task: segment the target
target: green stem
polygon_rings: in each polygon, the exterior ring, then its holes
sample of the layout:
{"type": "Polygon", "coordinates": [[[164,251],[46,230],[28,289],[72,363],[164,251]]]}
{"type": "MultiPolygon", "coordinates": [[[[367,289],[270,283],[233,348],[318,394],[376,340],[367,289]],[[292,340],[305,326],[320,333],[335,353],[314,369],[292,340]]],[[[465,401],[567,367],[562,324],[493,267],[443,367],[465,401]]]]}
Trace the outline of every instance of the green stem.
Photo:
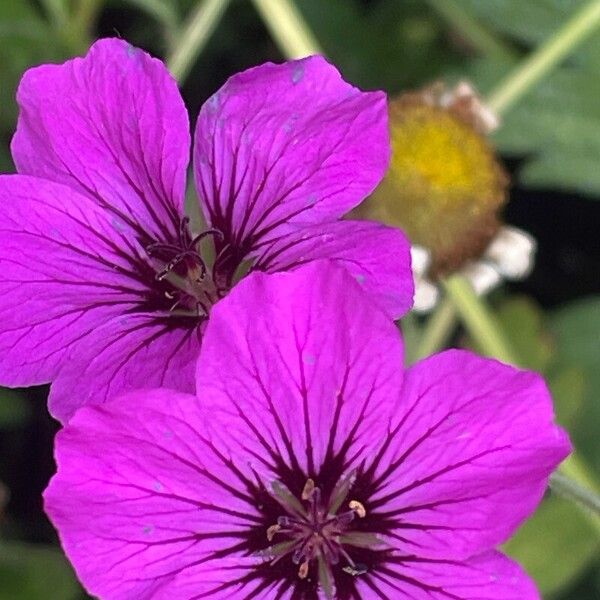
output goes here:
{"type": "Polygon", "coordinates": [[[485,353],[507,363],[518,364],[518,359],[504,336],[499,324],[482,297],[478,297],[467,279],[459,275],[454,275],[441,282],[447,295],[471,335],[485,353]]]}
{"type": "Polygon", "coordinates": [[[415,359],[421,359],[427,357],[446,345],[447,341],[451,334],[457,323],[457,314],[452,302],[449,298],[444,298],[434,312],[429,318],[423,332],[415,353],[415,359]]]}
{"type": "Polygon", "coordinates": [[[487,105],[498,114],[504,113],[565,58],[574,48],[591,34],[600,24],[600,0],[594,0],[589,2],[576,12],[558,32],[552,36],[537,50],[531,54],[503,81],[490,93],[487,99],[487,105]]]}
{"type": "Polygon", "coordinates": [[[231,0],[204,0],[198,2],[187,23],[180,33],[178,42],[168,55],[166,62],[171,73],[180,84],[187,76],[201,50],[205,46],[231,0]]]}
{"type": "Polygon", "coordinates": [[[261,17],[286,59],[294,59],[316,54],[324,54],[308,25],[292,0],[253,0],[255,6],[261,17]]]}
{"type": "Polygon", "coordinates": [[[468,13],[456,0],[427,0],[428,4],[444,19],[455,29],[477,50],[483,54],[500,61],[512,61],[516,58],[515,53],[499,40],[475,18],[468,13]]]}
{"type": "Polygon", "coordinates": [[[63,27],[68,23],[69,17],[66,5],[60,0],[41,0],[41,4],[45,11],[47,16],[57,30],[63,27]]]}
{"type": "Polygon", "coordinates": [[[595,527],[600,531],[600,495],[582,485],[565,475],[567,470],[563,466],[560,471],[553,474],[550,479],[550,488],[558,495],[566,499],[576,503],[591,514],[594,518],[595,527]]]}

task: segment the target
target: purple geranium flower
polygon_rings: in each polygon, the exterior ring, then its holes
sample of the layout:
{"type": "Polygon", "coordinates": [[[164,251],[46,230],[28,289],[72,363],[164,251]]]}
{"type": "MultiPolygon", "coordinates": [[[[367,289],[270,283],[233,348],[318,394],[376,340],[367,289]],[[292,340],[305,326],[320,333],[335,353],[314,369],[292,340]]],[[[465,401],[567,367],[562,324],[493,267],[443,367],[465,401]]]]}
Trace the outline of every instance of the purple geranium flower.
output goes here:
{"type": "Polygon", "coordinates": [[[390,149],[384,93],[364,93],[344,82],[335,68],[318,56],[280,65],[267,64],[232,77],[201,109],[195,131],[194,170],[201,207],[208,225],[204,232],[192,232],[184,210],[185,179],[190,151],[189,119],[175,83],[161,62],[115,38],[96,42],[85,58],[27,71],[17,92],[21,111],[11,150],[20,175],[0,176],[0,264],[3,270],[0,285],[0,384],[20,387],[52,381],[50,411],[64,422],[80,406],[129,389],[164,385],[193,393],[194,371],[204,325],[213,305],[228,292],[249,261],[252,269],[266,272],[285,271],[322,257],[344,264],[392,317],[399,317],[410,307],[413,292],[408,243],[401,232],[375,223],[342,221],[338,218],[359,203],[384,176],[390,149]]]}
{"type": "Polygon", "coordinates": [[[540,376],[462,351],[448,351],[426,359],[403,372],[401,337],[386,313],[375,308],[360,287],[340,266],[316,263],[291,273],[250,275],[214,308],[205,336],[197,371],[198,398],[165,389],[138,391],[118,400],[80,410],[56,439],[57,472],[45,494],[46,510],[58,529],[64,547],[88,591],[105,599],[235,599],[400,598],[442,600],[529,600],[539,597],[532,583],[517,565],[495,550],[536,507],[546,488],[548,475],[570,451],[566,434],[554,424],[549,394],[540,376]]]}

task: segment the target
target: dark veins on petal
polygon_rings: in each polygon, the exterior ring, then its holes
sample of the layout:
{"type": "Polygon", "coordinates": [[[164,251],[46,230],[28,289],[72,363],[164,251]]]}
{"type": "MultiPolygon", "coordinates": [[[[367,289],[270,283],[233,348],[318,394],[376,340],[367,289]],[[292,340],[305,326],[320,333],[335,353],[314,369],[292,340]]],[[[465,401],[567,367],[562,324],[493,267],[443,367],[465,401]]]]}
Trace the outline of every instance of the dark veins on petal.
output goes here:
{"type": "MultiPolygon", "coordinates": [[[[151,187],[151,198],[139,187],[120,163],[119,158],[108,148],[116,164],[131,187],[144,202],[157,229],[155,233],[151,233],[139,222],[101,197],[96,190],[79,180],[80,185],[100,206],[113,215],[120,226],[133,232],[138,242],[145,252],[140,255],[140,251],[130,242],[124,238],[122,248],[105,239],[115,254],[128,261],[131,267],[121,273],[145,285],[146,292],[132,311],[156,313],[158,318],[168,317],[167,324],[175,326],[194,326],[207,318],[212,305],[226,294],[232,285],[234,275],[244,257],[227,242],[226,231],[211,229],[192,236],[189,217],[181,216],[171,203],[166,200],[170,195],[166,190],[157,188],[153,178],[148,174],[147,180],[151,187]],[[153,202],[161,202],[168,216],[166,221],[153,209],[153,202]],[[215,257],[211,265],[202,254],[201,245],[207,254],[215,257]],[[213,248],[206,247],[211,239],[213,248]]],[[[114,267],[107,259],[107,265],[114,267]]]]}
{"type": "Polygon", "coordinates": [[[177,235],[165,233],[159,242],[136,225],[135,230],[137,238],[145,252],[140,255],[140,251],[128,243],[122,249],[113,245],[113,250],[130,263],[131,267],[125,274],[143,284],[146,291],[131,310],[154,313],[160,318],[166,318],[166,324],[194,326],[208,317],[211,307],[227,293],[231,287],[234,274],[240,263],[229,251],[229,246],[222,243],[223,235],[218,229],[209,229],[194,235],[190,231],[188,216],[178,219],[177,235]],[[214,257],[210,263],[206,256],[214,257]]]}
{"type": "MultiPolygon", "coordinates": [[[[360,581],[381,598],[390,598],[381,588],[396,589],[405,594],[426,592],[435,597],[464,600],[448,590],[402,574],[402,566],[420,563],[452,565],[454,561],[419,557],[418,545],[406,535],[412,530],[440,530],[448,527],[420,523],[410,514],[419,511],[435,511],[470,498],[442,499],[425,504],[410,505],[392,510],[386,506],[390,497],[398,498],[410,491],[427,484],[485,455],[505,449],[493,448],[404,483],[404,487],[394,486],[390,494],[382,496],[381,492],[389,489],[390,470],[378,471],[378,467],[392,440],[401,432],[403,421],[391,430],[380,450],[368,454],[363,447],[357,452],[355,439],[362,414],[358,415],[356,423],[339,450],[333,451],[344,392],[338,396],[336,415],[329,437],[328,448],[322,467],[306,472],[301,468],[285,430],[278,426],[287,457],[279,455],[240,409],[239,414],[254,432],[265,451],[259,456],[249,450],[253,456],[275,474],[272,481],[263,481],[256,471],[250,479],[205,438],[201,443],[230,469],[239,483],[235,488],[223,482],[215,482],[253,508],[247,514],[235,513],[248,523],[247,530],[222,532],[223,546],[199,562],[233,556],[257,557],[258,563],[240,575],[194,598],[219,598],[233,588],[247,591],[246,598],[251,599],[264,590],[279,598],[291,589],[294,600],[318,600],[320,589],[328,597],[345,600],[362,598],[356,584],[360,581]]],[[[412,445],[390,469],[395,469],[426,439],[427,434],[412,445]]],[[[212,510],[229,514],[227,506],[213,506],[212,510]]],[[[429,430],[430,435],[441,423],[437,423],[429,430]]],[[[196,533],[194,539],[201,540],[204,534],[196,533]]]]}

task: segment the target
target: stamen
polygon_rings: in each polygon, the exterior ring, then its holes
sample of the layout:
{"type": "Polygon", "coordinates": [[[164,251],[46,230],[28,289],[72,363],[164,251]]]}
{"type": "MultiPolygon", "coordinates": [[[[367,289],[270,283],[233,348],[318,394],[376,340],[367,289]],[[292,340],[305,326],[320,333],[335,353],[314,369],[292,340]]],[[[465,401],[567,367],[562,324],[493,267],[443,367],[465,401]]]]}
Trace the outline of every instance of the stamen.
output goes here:
{"type": "Polygon", "coordinates": [[[289,491],[285,485],[277,481],[273,481],[272,486],[273,491],[276,498],[282,505],[285,508],[289,511],[301,516],[306,516],[306,511],[302,505],[293,494],[289,491]]]}
{"type": "Polygon", "coordinates": [[[363,504],[358,501],[354,500],[353,500],[349,502],[349,508],[355,512],[359,517],[360,518],[364,518],[366,515],[366,510],[363,504]]]}
{"type": "Polygon", "coordinates": [[[366,532],[352,531],[340,536],[339,541],[343,544],[364,548],[371,548],[381,546],[384,542],[375,534],[366,532]]]}
{"type": "Polygon", "coordinates": [[[331,514],[336,514],[339,509],[346,498],[356,478],[356,474],[354,471],[338,482],[332,494],[329,512],[331,514]]]}
{"type": "Polygon", "coordinates": [[[293,564],[298,565],[298,578],[307,579],[311,563],[316,562],[320,587],[327,598],[333,598],[335,594],[334,576],[331,569],[342,560],[346,562],[343,571],[356,576],[366,572],[366,567],[354,562],[344,546],[353,546],[359,548],[372,548],[383,543],[375,533],[349,530],[350,524],[357,518],[365,518],[367,514],[365,506],[359,500],[350,500],[348,504],[350,510],[338,514],[337,511],[344,501],[355,480],[355,475],[351,474],[336,485],[327,502],[323,502],[321,490],[312,478],[307,479],[298,500],[285,485],[277,481],[273,482],[273,495],[288,513],[277,518],[277,523],[268,527],[266,534],[267,539],[270,543],[277,535],[288,537],[288,542],[270,547],[267,551],[272,558],[271,565],[278,561],[286,554],[293,564]]]}
{"type": "MultiPolygon", "coordinates": [[[[165,297],[169,300],[178,300],[168,309],[170,314],[174,314],[174,310],[182,303],[187,309],[196,311],[196,316],[207,317],[213,304],[225,295],[230,287],[226,281],[220,281],[224,277],[218,272],[216,260],[211,270],[201,255],[199,243],[205,238],[210,236],[220,239],[224,239],[223,233],[216,229],[209,229],[192,237],[189,227],[190,217],[184,217],[180,220],[179,229],[179,239],[171,242],[165,242],[159,241],[148,244],[145,248],[148,256],[163,263],[155,266],[155,280],[161,282],[165,281],[171,283],[178,291],[184,294],[178,294],[170,289],[165,297]]],[[[223,251],[221,247],[219,256],[223,251]]]]}
{"type": "Polygon", "coordinates": [[[222,241],[224,238],[224,234],[220,230],[214,229],[209,229],[197,235],[191,240],[190,245],[191,248],[195,247],[201,240],[208,236],[214,236],[220,238],[222,241]]]}
{"type": "Polygon", "coordinates": [[[298,571],[298,575],[300,579],[304,579],[308,576],[309,568],[309,564],[308,560],[305,560],[300,566],[298,571]]]}
{"type": "Polygon", "coordinates": [[[303,489],[301,496],[303,500],[307,500],[310,499],[315,489],[315,484],[313,480],[309,478],[306,483],[303,489]]]}
{"type": "Polygon", "coordinates": [[[167,252],[171,252],[177,254],[181,252],[181,248],[173,244],[169,244],[165,243],[156,242],[146,245],[146,251],[149,255],[153,255],[155,253],[160,251],[167,252]]]}
{"type": "Polygon", "coordinates": [[[357,564],[353,566],[351,565],[346,566],[342,569],[344,572],[356,577],[357,576],[367,573],[367,566],[361,563],[362,564],[357,564]]]}
{"type": "Polygon", "coordinates": [[[187,247],[190,238],[188,226],[191,219],[187,216],[184,216],[180,222],[180,226],[179,235],[181,244],[185,247],[187,247]]]}
{"type": "Polygon", "coordinates": [[[318,566],[319,580],[322,589],[327,599],[333,599],[335,595],[335,587],[333,582],[333,578],[329,566],[322,556],[320,554],[318,560],[318,566]]]}

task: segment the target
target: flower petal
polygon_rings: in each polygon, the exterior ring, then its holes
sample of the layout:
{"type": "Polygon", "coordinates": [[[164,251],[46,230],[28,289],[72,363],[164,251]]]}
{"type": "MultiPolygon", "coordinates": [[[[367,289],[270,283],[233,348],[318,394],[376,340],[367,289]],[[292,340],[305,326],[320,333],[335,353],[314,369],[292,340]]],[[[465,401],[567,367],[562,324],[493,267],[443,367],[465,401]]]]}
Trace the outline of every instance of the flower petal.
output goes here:
{"type": "Polygon", "coordinates": [[[397,559],[397,564],[392,564],[382,572],[377,572],[356,580],[361,599],[368,600],[387,598],[414,600],[541,600],[534,584],[520,566],[498,552],[488,552],[462,562],[443,560],[420,560],[413,556],[397,559]]]}
{"type": "Polygon", "coordinates": [[[230,294],[214,307],[205,335],[197,372],[197,387],[213,421],[228,431],[231,437],[229,448],[244,455],[265,456],[274,465],[278,457],[289,466],[295,466],[314,477],[327,455],[344,453],[350,445],[368,445],[385,433],[401,382],[402,345],[398,330],[386,314],[378,309],[346,270],[328,261],[316,261],[292,272],[269,275],[255,273],[242,280],[230,294]]]}
{"type": "Polygon", "coordinates": [[[419,362],[407,371],[400,403],[387,440],[373,459],[369,482],[371,497],[367,509],[390,529],[396,529],[393,545],[408,553],[418,551],[419,556],[464,559],[505,541],[538,504],[546,487],[549,474],[569,454],[570,446],[566,433],[553,424],[552,401],[540,376],[462,351],[448,351],[419,362]]]}
{"type": "Polygon", "coordinates": [[[200,352],[201,328],[192,318],[177,318],[149,313],[118,315],[92,332],[81,343],[74,346],[64,360],[64,364],[52,384],[49,400],[49,409],[52,415],[63,423],[68,421],[77,409],[88,404],[99,404],[116,395],[136,389],[144,389],[164,386],[183,392],[193,392],[196,361],[200,352]]]}
{"type": "Polygon", "coordinates": [[[364,93],[343,81],[335,68],[318,55],[278,65],[266,64],[234,76],[202,106],[197,124],[194,153],[195,178],[204,213],[210,224],[225,233],[228,242],[242,256],[254,250],[259,241],[282,235],[293,226],[323,223],[339,217],[362,201],[380,181],[388,165],[390,152],[385,95],[379,92],[364,93]]]}
{"type": "MultiPolygon", "coordinates": [[[[233,572],[229,581],[223,582],[222,575],[229,559],[212,561],[213,555],[239,543],[241,533],[256,523],[257,507],[247,502],[245,492],[233,470],[211,451],[211,442],[206,425],[208,415],[202,412],[196,397],[165,390],[147,390],[136,392],[101,406],[82,408],[57,436],[55,454],[58,468],[45,493],[45,509],[59,531],[62,544],[84,585],[91,594],[110,599],[159,599],[193,597],[175,592],[193,580],[207,579],[194,593],[199,594],[209,587],[229,582],[234,589],[233,572]]],[[[238,554],[236,558],[238,572],[244,564],[258,562],[238,554]]],[[[208,597],[221,598],[225,596],[216,594],[208,597]]]]}
{"type": "Polygon", "coordinates": [[[142,252],[132,234],[86,197],[63,185],[31,177],[14,175],[0,177],[0,260],[0,381],[2,385],[21,386],[45,383],[54,377],[69,348],[92,330],[114,316],[131,310],[144,301],[147,294],[147,286],[142,275],[145,263],[140,257],[142,252]]]}
{"type": "Polygon", "coordinates": [[[183,207],[186,169],[189,158],[190,142],[188,117],[176,84],[160,61],[118,39],[104,39],[95,43],[85,57],[71,60],[62,65],[44,65],[27,71],[20,84],[17,97],[21,112],[12,145],[12,153],[19,172],[64,183],[87,195],[125,221],[143,237],[148,235],[157,240],[167,240],[176,236],[183,207]]]}
{"type": "Polygon", "coordinates": [[[359,221],[338,221],[332,223],[303,228],[287,234],[269,244],[254,265],[253,269],[268,272],[286,271],[317,259],[330,259],[346,268],[361,285],[370,296],[395,318],[399,318],[411,308],[414,291],[414,284],[411,269],[410,243],[401,231],[375,222],[359,221]]]}

